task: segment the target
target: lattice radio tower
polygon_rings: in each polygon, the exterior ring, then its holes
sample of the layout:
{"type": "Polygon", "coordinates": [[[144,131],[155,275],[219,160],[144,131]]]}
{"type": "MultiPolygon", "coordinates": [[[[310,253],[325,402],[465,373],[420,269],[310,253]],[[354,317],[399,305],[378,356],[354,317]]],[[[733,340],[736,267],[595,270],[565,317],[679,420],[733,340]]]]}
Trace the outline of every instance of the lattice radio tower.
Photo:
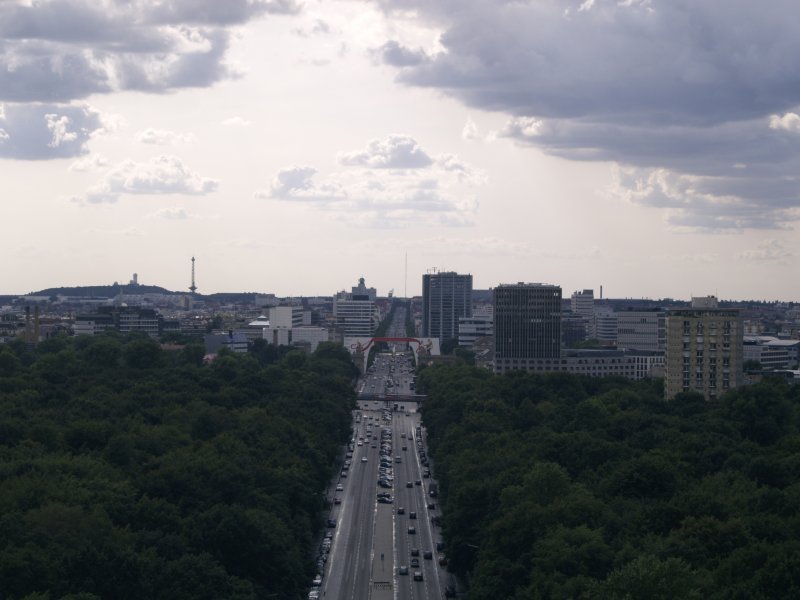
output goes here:
{"type": "Polygon", "coordinates": [[[192,265],[191,268],[191,285],[189,288],[192,294],[196,294],[197,287],[195,284],[195,257],[192,257],[191,260],[192,265]]]}

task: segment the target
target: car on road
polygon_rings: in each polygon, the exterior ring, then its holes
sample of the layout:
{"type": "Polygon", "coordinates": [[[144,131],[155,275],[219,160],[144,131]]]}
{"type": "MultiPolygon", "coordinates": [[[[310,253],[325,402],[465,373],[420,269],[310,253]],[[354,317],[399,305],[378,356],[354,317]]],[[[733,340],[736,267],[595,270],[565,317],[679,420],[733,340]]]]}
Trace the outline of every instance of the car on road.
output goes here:
{"type": "Polygon", "coordinates": [[[368,462],[368,459],[365,455],[363,458],[362,456],[361,462],[363,463],[368,462]]]}
{"type": "Polygon", "coordinates": [[[418,557],[420,553],[419,549],[417,548],[412,548],[410,552],[410,555],[413,557],[418,557]]]}
{"type": "Polygon", "coordinates": [[[414,568],[419,568],[420,564],[419,558],[415,558],[417,557],[411,559],[411,567],[414,568]]]}
{"type": "Polygon", "coordinates": [[[443,555],[441,555],[438,560],[439,565],[442,566],[447,566],[448,562],[447,558],[443,555]]]}
{"type": "Polygon", "coordinates": [[[423,581],[423,575],[421,571],[415,571],[413,577],[414,581],[423,581]]]}
{"type": "Polygon", "coordinates": [[[416,513],[415,511],[411,511],[410,513],[409,511],[409,519],[416,519],[417,517],[416,513]]]}
{"type": "Polygon", "coordinates": [[[412,488],[413,486],[412,481],[411,483],[410,481],[406,483],[406,488],[412,488]]]}
{"type": "Polygon", "coordinates": [[[334,503],[335,505],[339,505],[341,504],[341,500],[338,496],[334,498],[334,503]]]}
{"type": "Polygon", "coordinates": [[[427,508],[430,510],[435,510],[436,506],[435,503],[430,502],[428,503],[427,504],[427,508]]]}
{"type": "Polygon", "coordinates": [[[401,515],[406,513],[404,507],[398,507],[397,511],[397,514],[401,515]]]}
{"type": "Polygon", "coordinates": [[[427,550],[423,552],[423,558],[427,560],[432,560],[433,556],[432,552],[429,550],[427,550]]]}
{"type": "Polygon", "coordinates": [[[336,520],[332,518],[329,518],[327,521],[327,527],[330,528],[335,528],[336,526],[336,520]]]}
{"type": "Polygon", "coordinates": [[[313,581],[312,582],[312,586],[316,587],[320,587],[322,583],[322,578],[321,574],[317,574],[313,581]]]}
{"type": "Polygon", "coordinates": [[[409,526],[408,529],[408,534],[411,535],[412,535],[416,534],[416,530],[414,526],[409,526]]]}
{"type": "Polygon", "coordinates": [[[420,486],[422,485],[422,483],[420,479],[416,479],[418,480],[415,480],[415,485],[420,486]]]}
{"type": "Polygon", "coordinates": [[[343,486],[341,483],[336,485],[336,491],[343,491],[343,486]]]}
{"type": "Polygon", "coordinates": [[[389,504],[393,503],[393,499],[391,497],[385,498],[387,497],[381,497],[376,500],[380,504],[389,504]]]}
{"type": "Polygon", "coordinates": [[[398,569],[398,574],[401,575],[408,575],[409,571],[408,566],[404,565],[400,565],[398,569]]]}

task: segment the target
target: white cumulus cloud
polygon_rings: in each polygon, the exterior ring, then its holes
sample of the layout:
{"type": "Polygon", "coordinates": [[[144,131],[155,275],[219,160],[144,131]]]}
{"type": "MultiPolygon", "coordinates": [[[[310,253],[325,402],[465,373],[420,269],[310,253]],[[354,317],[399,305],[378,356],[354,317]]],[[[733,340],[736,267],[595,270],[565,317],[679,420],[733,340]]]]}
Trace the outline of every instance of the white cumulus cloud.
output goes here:
{"type": "Polygon", "coordinates": [[[764,240],[758,244],[757,248],[741,252],[738,257],[746,261],[765,262],[777,262],[782,263],[786,262],[794,256],[792,252],[786,249],[783,243],[778,240],[773,238],[769,238],[764,240]]]}
{"type": "Polygon", "coordinates": [[[390,135],[386,139],[370,141],[366,149],[361,151],[346,152],[340,155],[339,159],[341,164],[349,166],[359,166],[380,169],[409,169],[424,168],[430,166],[433,162],[432,158],[426,153],[412,137],[405,135],[390,135]]]}
{"type": "Polygon", "coordinates": [[[192,134],[183,134],[167,130],[161,130],[152,128],[148,128],[140,132],[137,136],[137,140],[142,143],[154,145],[172,145],[178,143],[186,143],[192,141],[192,134]]]}
{"type": "Polygon", "coordinates": [[[390,136],[383,140],[372,140],[364,151],[339,154],[339,162],[346,168],[322,177],[313,166],[295,166],[281,169],[272,180],[269,190],[255,192],[257,198],[300,202],[358,227],[397,228],[412,226],[428,226],[457,227],[474,225],[478,204],[474,188],[485,181],[485,177],[452,154],[442,154],[434,159],[410,136],[390,136]]]}
{"type": "Polygon", "coordinates": [[[165,194],[206,195],[217,190],[218,182],[212,179],[201,177],[186,166],[176,156],[160,155],[145,163],[140,163],[130,160],[126,160],[109,170],[98,184],[89,189],[83,197],[75,200],[91,204],[112,203],[117,202],[122,195],[161,195],[165,194]]]}
{"type": "Polygon", "coordinates": [[[769,127],[772,129],[800,132],[800,115],[793,112],[786,112],[783,116],[775,115],[771,115],[769,121],[769,127]]]}

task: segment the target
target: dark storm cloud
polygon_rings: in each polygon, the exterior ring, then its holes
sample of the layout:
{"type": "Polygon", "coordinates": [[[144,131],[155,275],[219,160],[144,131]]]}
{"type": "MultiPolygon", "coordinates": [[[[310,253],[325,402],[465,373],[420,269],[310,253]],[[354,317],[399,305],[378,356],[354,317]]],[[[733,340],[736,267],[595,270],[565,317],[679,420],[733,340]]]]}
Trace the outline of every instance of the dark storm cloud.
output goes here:
{"type": "MultiPolygon", "coordinates": [[[[404,63],[398,77],[405,84],[439,89],[472,107],[505,112],[513,117],[502,134],[573,160],[609,160],[640,169],[668,169],[674,179],[683,181],[681,197],[672,199],[683,207],[675,222],[705,230],[756,227],[781,227],[798,217],[800,190],[792,178],[800,166],[800,48],[800,13],[794,0],[777,0],[767,3],[725,0],[600,0],[581,2],[542,0],[535,2],[480,0],[425,2],[421,0],[378,0],[388,13],[416,11],[427,24],[442,29],[440,43],[444,50],[421,61],[404,63]]],[[[672,194],[672,189],[661,189],[657,197],[672,194]]],[[[639,191],[633,196],[647,202],[639,191]]],[[[386,63],[395,63],[384,53],[386,63]]]]}
{"type": "Polygon", "coordinates": [[[416,66],[421,64],[426,61],[428,57],[423,51],[410,49],[400,44],[396,41],[390,40],[383,45],[376,51],[383,63],[398,67],[416,66]]]}
{"type": "Polygon", "coordinates": [[[232,27],[266,14],[290,14],[299,11],[299,4],[293,0],[41,0],[32,3],[18,0],[0,0],[0,107],[4,102],[7,122],[0,125],[5,134],[0,137],[0,157],[38,159],[73,156],[83,153],[89,133],[100,127],[82,109],[68,103],[91,95],[129,90],[162,93],[184,88],[205,87],[238,74],[225,63],[232,27]],[[42,110],[67,118],[49,126],[59,128],[69,127],[70,135],[51,146],[42,110]],[[23,131],[31,132],[28,140],[21,137],[23,131]]]}
{"type": "Polygon", "coordinates": [[[172,0],[165,2],[158,3],[148,2],[141,2],[143,12],[147,15],[148,20],[159,23],[179,24],[184,23],[230,25],[243,23],[255,17],[267,14],[294,14],[300,11],[300,4],[293,0],[172,0]]]}
{"type": "Polygon", "coordinates": [[[0,101],[69,101],[93,94],[132,89],[156,92],[188,87],[207,86],[236,74],[224,63],[230,35],[229,27],[266,14],[290,14],[300,9],[293,0],[172,0],[160,2],[155,0],[41,0],[34,3],[7,0],[0,3],[0,101]]]}

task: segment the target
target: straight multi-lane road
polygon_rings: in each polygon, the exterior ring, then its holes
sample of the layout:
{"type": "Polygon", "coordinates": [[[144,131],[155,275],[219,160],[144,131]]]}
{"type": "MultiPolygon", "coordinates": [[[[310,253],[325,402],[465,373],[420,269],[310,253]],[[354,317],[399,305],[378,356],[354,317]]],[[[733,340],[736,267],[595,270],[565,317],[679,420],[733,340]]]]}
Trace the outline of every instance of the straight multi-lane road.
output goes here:
{"type": "MultiPolygon", "coordinates": [[[[436,549],[441,537],[430,519],[439,513],[436,499],[428,495],[431,479],[425,477],[416,444],[420,420],[415,406],[404,405],[402,410],[387,412],[385,402],[360,402],[360,409],[354,416],[354,440],[350,467],[337,483],[342,489],[334,493],[341,503],[333,506],[331,517],[337,521],[319,596],[326,599],[394,600],[442,599],[449,578],[445,568],[438,563],[444,554],[436,549]],[[391,453],[385,455],[391,458],[392,489],[379,487],[382,444],[391,443],[391,453]],[[385,504],[377,502],[377,492],[389,492],[393,503],[385,504]]],[[[402,378],[411,376],[406,367],[408,359],[400,355],[380,355],[377,362],[392,361],[392,369],[402,378]]]]}

